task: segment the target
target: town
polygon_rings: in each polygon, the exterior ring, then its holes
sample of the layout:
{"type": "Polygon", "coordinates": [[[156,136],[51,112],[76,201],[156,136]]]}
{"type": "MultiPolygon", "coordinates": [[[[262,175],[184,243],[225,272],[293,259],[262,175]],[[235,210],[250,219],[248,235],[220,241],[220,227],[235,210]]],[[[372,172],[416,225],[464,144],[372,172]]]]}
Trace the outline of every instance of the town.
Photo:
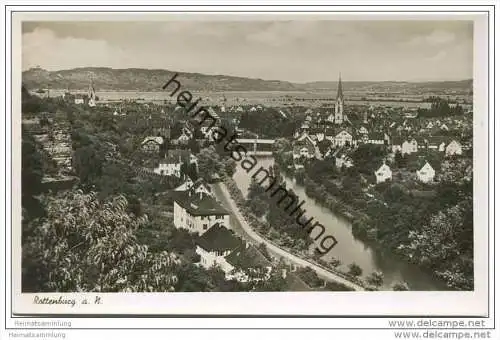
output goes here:
{"type": "Polygon", "coordinates": [[[233,101],[217,94],[200,100],[216,123],[190,116],[166,88],[162,98],[108,98],[91,76],[86,92],[22,86],[22,117],[23,291],[322,291],[369,290],[473,290],[472,221],[472,111],[470,90],[420,97],[421,107],[401,101],[394,103],[348,96],[357,92],[339,76],[336,90],[321,95],[325,98],[310,105],[297,94],[254,104],[242,98],[233,101]],[[222,127],[249,151],[244,156],[254,158],[299,202],[308,206],[306,219],[314,217],[333,235],[338,235],[335,248],[321,243],[320,235],[310,234],[279,206],[278,197],[270,197],[263,186],[236,163],[224,143],[218,143],[217,127],[222,127]],[[317,252],[319,246],[328,251],[317,252]]]}

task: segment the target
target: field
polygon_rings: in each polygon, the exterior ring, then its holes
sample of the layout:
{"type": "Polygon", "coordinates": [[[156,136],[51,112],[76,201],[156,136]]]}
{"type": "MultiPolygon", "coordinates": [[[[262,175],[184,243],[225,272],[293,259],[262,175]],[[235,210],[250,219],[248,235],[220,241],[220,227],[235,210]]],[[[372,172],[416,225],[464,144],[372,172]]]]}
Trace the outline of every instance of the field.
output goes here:
{"type": "MultiPolygon", "coordinates": [[[[336,94],[331,91],[248,91],[201,92],[192,91],[194,98],[202,98],[203,105],[220,105],[224,102],[226,106],[243,105],[288,106],[292,105],[296,106],[315,107],[333,104],[335,99],[336,94]]],[[[430,108],[430,103],[420,101],[426,96],[420,95],[395,95],[368,94],[363,92],[345,91],[346,105],[367,105],[414,108],[430,108]]],[[[176,98],[170,98],[170,93],[166,91],[160,92],[118,91],[97,91],[100,103],[128,100],[147,102],[162,103],[166,100],[171,101],[176,98]]],[[[461,96],[447,96],[450,100],[464,102],[470,100],[461,96]]],[[[50,96],[61,96],[66,91],[60,90],[50,89],[50,96]]],[[[78,93],[86,93],[83,91],[75,92],[78,93]]]]}

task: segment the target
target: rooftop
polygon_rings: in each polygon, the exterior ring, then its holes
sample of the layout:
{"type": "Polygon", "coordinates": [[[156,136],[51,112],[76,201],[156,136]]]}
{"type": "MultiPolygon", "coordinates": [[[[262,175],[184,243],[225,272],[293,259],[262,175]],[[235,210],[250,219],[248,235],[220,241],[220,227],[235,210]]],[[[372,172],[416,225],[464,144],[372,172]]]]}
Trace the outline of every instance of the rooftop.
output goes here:
{"type": "Polygon", "coordinates": [[[213,198],[205,194],[199,193],[195,193],[192,191],[176,191],[172,193],[174,201],[192,215],[195,216],[225,215],[229,215],[229,212],[223,207],[213,198]]]}
{"type": "Polygon", "coordinates": [[[232,231],[223,226],[218,223],[216,223],[209,229],[199,238],[197,242],[199,246],[205,250],[210,251],[224,251],[233,250],[242,246],[244,247],[243,241],[234,235],[232,231]]]}

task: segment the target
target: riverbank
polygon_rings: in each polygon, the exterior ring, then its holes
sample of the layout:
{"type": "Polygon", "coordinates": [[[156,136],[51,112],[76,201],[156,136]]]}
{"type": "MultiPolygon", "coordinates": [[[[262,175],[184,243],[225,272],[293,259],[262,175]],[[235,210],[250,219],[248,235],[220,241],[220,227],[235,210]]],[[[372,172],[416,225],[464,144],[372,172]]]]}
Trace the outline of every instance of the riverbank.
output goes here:
{"type": "Polygon", "coordinates": [[[298,254],[293,251],[275,243],[262,235],[256,231],[256,223],[261,223],[258,219],[249,212],[242,201],[243,196],[233,179],[226,179],[225,182],[214,184],[226,197],[231,209],[240,222],[247,236],[251,237],[257,244],[264,243],[270,252],[279,258],[284,258],[301,267],[309,267],[315,271],[319,277],[332,281],[345,286],[345,290],[351,290],[364,291],[366,284],[361,280],[351,276],[343,272],[333,270],[315,262],[310,258],[305,258],[304,254],[298,254]]]}
{"type": "MultiPolygon", "coordinates": [[[[351,230],[352,236],[365,244],[382,256],[391,256],[410,266],[415,266],[424,274],[435,282],[439,290],[450,290],[448,283],[441,277],[437,275],[435,270],[418,262],[418,257],[413,260],[401,250],[377,238],[377,229],[373,225],[372,217],[365,213],[343,202],[328,192],[319,178],[315,179],[309,177],[306,172],[302,172],[301,177],[302,181],[294,181],[296,185],[301,186],[306,196],[314,201],[317,205],[327,209],[336,215],[339,215],[351,222],[351,230]]],[[[281,171],[293,180],[294,176],[293,171],[283,171],[283,164],[280,165],[279,158],[276,158],[276,170],[281,171]]],[[[392,239],[397,240],[401,233],[399,229],[393,235],[392,239]]],[[[386,225],[393,225],[389,219],[386,225]]]]}
{"type": "Polygon", "coordinates": [[[339,200],[334,196],[325,191],[321,191],[317,190],[320,186],[317,182],[312,179],[303,172],[301,174],[300,180],[296,178],[296,173],[291,169],[283,164],[280,164],[280,158],[273,155],[276,162],[276,169],[291,178],[295,178],[298,184],[304,186],[307,196],[313,199],[322,206],[328,209],[337,215],[347,220],[352,223],[363,218],[368,218],[367,215],[348,204],[339,200]]]}

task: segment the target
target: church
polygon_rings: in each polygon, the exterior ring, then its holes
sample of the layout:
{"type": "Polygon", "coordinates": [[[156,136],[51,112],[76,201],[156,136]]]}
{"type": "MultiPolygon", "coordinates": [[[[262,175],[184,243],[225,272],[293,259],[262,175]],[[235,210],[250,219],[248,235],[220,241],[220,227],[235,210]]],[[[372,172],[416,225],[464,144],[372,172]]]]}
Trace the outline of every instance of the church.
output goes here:
{"type": "Polygon", "coordinates": [[[344,98],[342,86],[341,76],[339,73],[339,79],[335,104],[335,109],[334,120],[335,124],[339,125],[344,123],[344,122],[348,121],[347,116],[344,112],[344,98]]]}

